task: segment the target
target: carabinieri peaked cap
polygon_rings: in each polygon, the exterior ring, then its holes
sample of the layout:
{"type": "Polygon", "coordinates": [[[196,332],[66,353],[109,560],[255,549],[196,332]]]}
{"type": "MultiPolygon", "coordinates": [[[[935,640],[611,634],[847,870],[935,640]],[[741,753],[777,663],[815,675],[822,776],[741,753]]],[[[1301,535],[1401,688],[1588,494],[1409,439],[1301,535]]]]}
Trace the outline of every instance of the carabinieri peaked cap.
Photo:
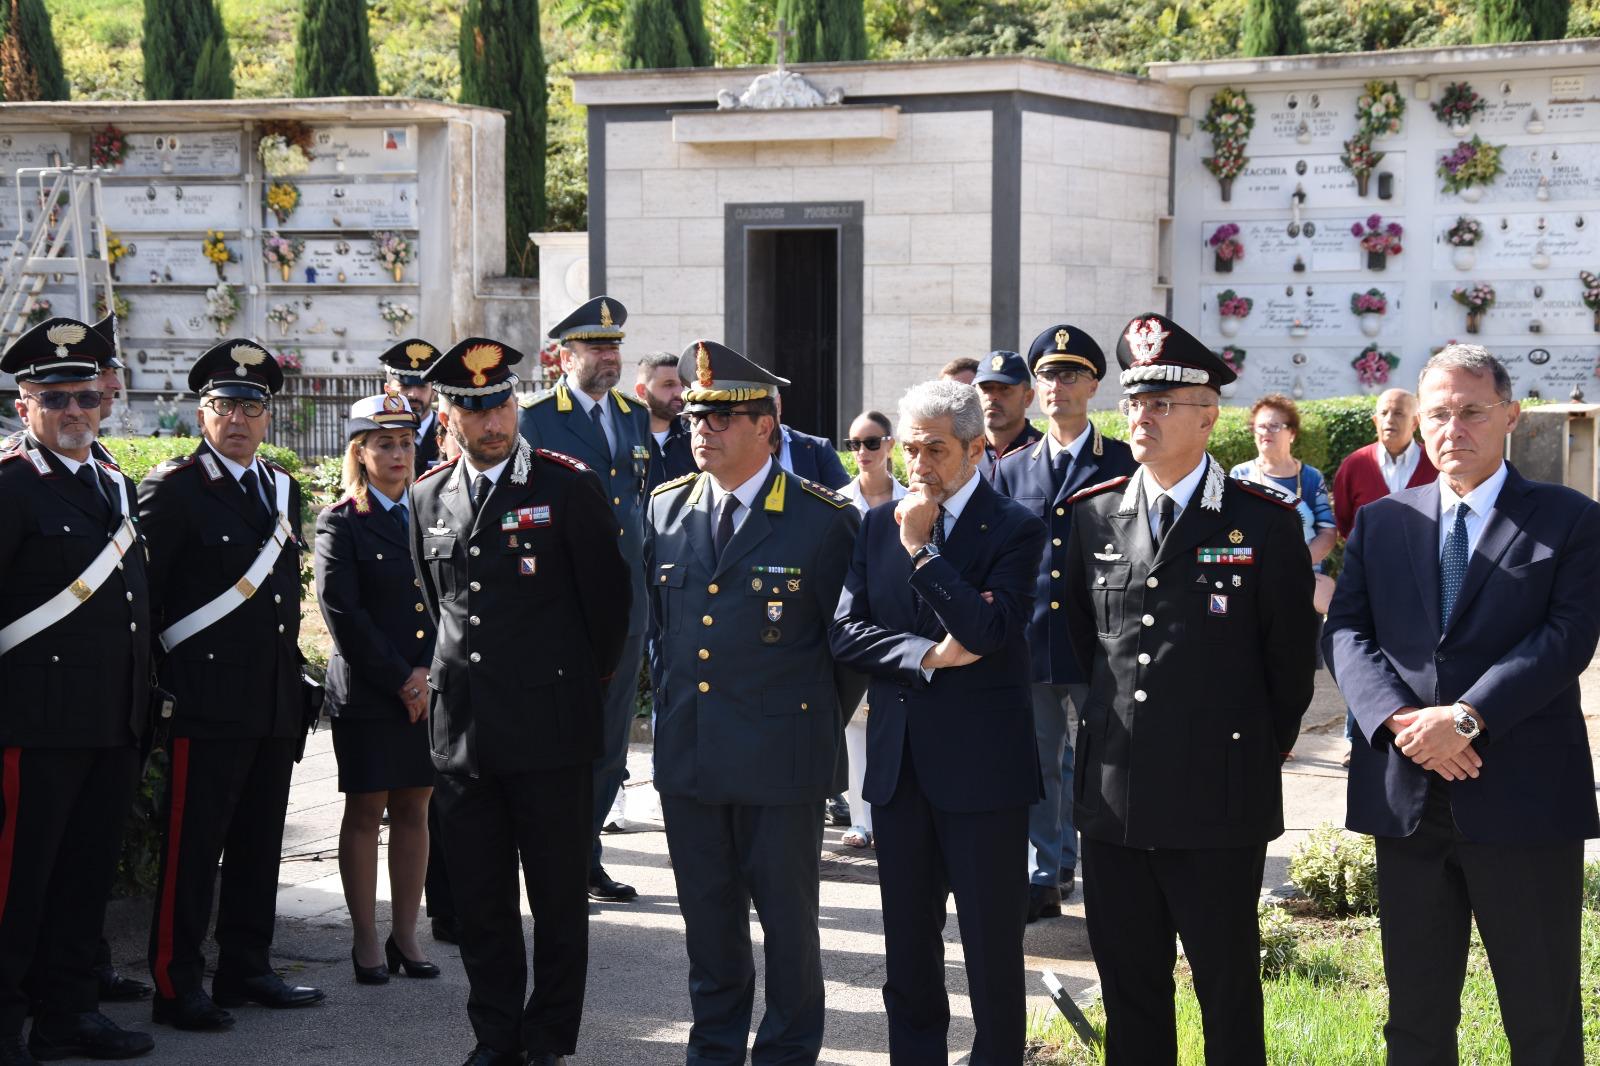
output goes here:
{"type": "Polygon", "coordinates": [[[997,382],[1009,385],[1026,385],[1031,383],[1031,376],[1027,365],[1019,354],[1011,351],[997,350],[989,353],[978,360],[979,366],[972,385],[977,386],[987,382],[997,382]]]}
{"type": "Polygon", "coordinates": [[[1063,323],[1045,329],[1033,340],[1028,353],[1027,361],[1030,372],[1036,375],[1040,369],[1051,368],[1089,370],[1097,381],[1103,378],[1107,367],[1105,355],[1093,337],[1079,327],[1063,323]]]}
{"type": "Polygon", "coordinates": [[[691,383],[683,394],[685,412],[711,410],[743,402],[773,397],[777,388],[790,385],[790,381],[771,373],[733,349],[717,342],[708,340],[697,340],[687,345],[680,358],[679,375],[691,383]]]}
{"type": "Polygon", "coordinates": [[[220,342],[201,355],[190,369],[188,376],[189,389],[202,397],[217,396],[264,401],[282,388],[284,380],[283,372],[275,357],[259,344],[245,338],[229,338],[220,342]]]}
{"type": "Polygon", "coordinates": [[[420,338],[413,337],[399,342],[380,355],[378,360],[384,367],[388,377],[404,386],[420,385],[424,383],[424,371],[441,353],[434,345],[420,338]]]}
{"type": "Polygon", "coordinates": [[[0,360],[0,371],[11,374],[18,380],[47,384],[89,381],[98,377],[114,355],[114,348],[98,329],[75,319],[60,317],[52,317],[28,330],[12,343],[0,360]]]}
{"type": "Polygon", "coordinates": [[[366,397],[357,401],[351,405],[346,426],[347,440],[361,433],[376,430],[405,429],[414,432],[421,422],[405,397],[399,394],[399,385],[390,381],[382,394],[366,397]]]}
{"type": "Polygon", "coordinates": [[[1118,342],[1117,357],[1122,370],[1120,383],[1125,394],[1161,391],[1193,385],[1202,385],[1217,389],[1236,380],[1237,374],[1217,355],[1189,333],[1165,316],[1151,312],[1136,317],[1129,322],[1118,342]]]}
{"type": "Polygon", "coordinates": [[[518,378],[509,368],[523,359],[523,353],[500,342],[472,336],[459,342],[434,360],[423,374],[424,381],[430,383],[453,404],[472,410],[487,410],[498,406],[511,397],[518,378]]]}
{"type": "Polygon", "coordinates": [[[613,297],[602,295],[592,299],[578,307],[549,331],[548,338],[564,343],[573,340],[596,342],[620,341],[625,337],[622,327],[628,315],[625,306],[613,297]]]}
{"type": "Polygon", "coordinates": [[[120,370],[125,368],[126,364],[121,360],[119,353],[119,336],[118,329],[119,321],[114,311],[109,311],[104,318],[93,324],[92,329],[101,335],[112,350],[109,358],[102,367],[120,370]]]}

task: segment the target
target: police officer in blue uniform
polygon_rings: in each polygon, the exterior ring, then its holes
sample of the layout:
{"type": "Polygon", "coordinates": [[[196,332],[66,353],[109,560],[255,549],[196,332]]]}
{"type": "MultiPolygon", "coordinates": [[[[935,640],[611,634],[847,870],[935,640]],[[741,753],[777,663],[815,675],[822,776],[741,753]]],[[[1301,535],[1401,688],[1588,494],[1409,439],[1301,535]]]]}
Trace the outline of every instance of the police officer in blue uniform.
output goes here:
{"type": "Polygon", "coordinates": [[[595,765],[593,842],[589,874],[590,897],[605,902],[629,902],[638,896],[634,887],[611,879],[601,863],[600,830],[625,777],[628,739],[637,704],[637,679],[643,651],[647,610],[642,566],[644,489],[649,476],[651,432],[647,409],[636,399],[630,400],[616,387],[622,370],[620,349],[627,310],[615,297],[599,296],[581,306],[550,330],[549,337],[561,343],[563,375],[551,389],[523,402],[518,431],[532,445],[576,457],[597,476],[617,520],[618,546],[630,569],[634,592],[627,637],[613,683],[606,690],[603,721],[603,750],[595,765]]]}
{"type": "Polygon", "coordinates": [[[1074,657],[1062,605],[1065,598],[1063,570],[1071,526],[1070,497],[1086,486],[1133,472],[1136,465],[1126,442],[1105,438],[1088,419],[1088,405],[1106,371],[1105,355],[1090,333],[1064,322],[1045,329],[1031,344],[1027,360],[1042,410],[1051,421],[1048,433],[1030,448],[1010,452],[997,465],[994,487],[1028,508],[1051,529],[1040,570],[1027,638],[1031,649],[1035,732],[1044,784],[1044,798],[1029,810],[1030,868],[1028,920],[1060,914],[1060,901],[1074,891],[1078,843],[1071,810],[1073,750],[1067,708],[1069,699],[1081,722],[1088,677],[1074,657]]]}
{"type": "Polygon", "coordinates": [[[394,382],[420,420],[416,430],[415,473],[419,476],[434,465],[439,457],[437,414],[433,411],[435,396],[433,386],[427,383],[423,376],[427,368],[440,353],[435,346],[423,339],[413,337],[398,342],[378,357],[389,381],[394,382]]]}
{"type": "Polygon", "coordinates": [[[652,494],[645,542],[652,610],[660,629],[663,702],[655,727],[655,775],[687,939],[693,1016],[686,1062],[692,1066],[744,1062],[753,1005],[754,977],[748,914],[753,901],[765,935],[766,1009],[755,1038],[752,1060],[757,1065],[815,1062],[823,1039],[824,1003],[818,926],[822,800],[836,792],[844,707],[854,708],[862,687],[855,675],[835,668],[827,635],[853,548],[859,515],[845,496],[783,470],[770,453],[769,439],[778,419],[771,391],[785,382],[720,343],[693,342],[682,356],[692,382],[685,396],[700,473],[663,484],[652,494]]]}
{"type": "Polygon", "coordinates": [[[1027,362],[1017,352],[996,350],[982,358],[972,384],[981,394],[985,425],[985,448],[979,463],[979,473],[993,485],[998,461],[1004,456],[1032,446],[1044,436],[1026,417],[1034,396],[1027,362]]]}
{"type": "Polygon", "coordinates": [[[1087,488],[1074,497],[1063,604],[1076,656],[1089,675],[1074,778],[1075,814],[1082,839],[1087,930],[1102,981],[1107,1018],[1106,1061],[1112,1066],[1177,1062],[1172,974],[1176,937],[1181,937],[1202,1011],[1207,1061],[1265,1065],[1257,909],[1267,842],[1283,833],[1280,768],[1313,693],[1316,626],[1309,557],[1293,503],[1276,490],[1229,478],[1205,445],[1217,418],[1219,389],[1237,376],[1211,350],[1166,317],[1151,312],[1129,322],[1117,350],[1136,473],[1087,488]]]}

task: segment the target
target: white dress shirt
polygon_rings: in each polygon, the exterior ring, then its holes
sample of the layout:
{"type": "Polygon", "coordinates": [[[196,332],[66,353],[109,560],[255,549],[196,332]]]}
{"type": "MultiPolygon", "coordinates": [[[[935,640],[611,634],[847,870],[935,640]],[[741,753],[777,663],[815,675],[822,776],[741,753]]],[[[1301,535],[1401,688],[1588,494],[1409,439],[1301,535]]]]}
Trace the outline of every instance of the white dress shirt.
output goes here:
{"type": "Polygon", "coordinates": [[[591,410],[598,406],[601,412],[601,424],[607,444],[608,456],[616,454],[616,432],[612,424],[612,414],[610,408],[610,392],[604,393],[598,401],[592,398],[569,381],[569,391],[579,405],[585,419],[592,419],[591,410]]]}
{"type": "Polygon", "coordinates": [[[1084,429],[1071,441],[1064,445],[1057,442],[1053,434],[1048,431],[1045,435],[1048,451],[1048,457],[1053,464],[1056,458],[1063,449],[1070,452],[1069,467],[1076,463],[1092,433],[1092,425],[1086,424],[1084,429]]]}
{"type": "Polygon", "coordinates": [[[458,465],[460,472],[460,482],[470,502],[473,494],[473,485],[480,474],[488,478],[492,489],[497,485],[499,479],[510,462],[511,456],[492,467],[481,471],[474,469],[464,455],[458,465]]]}
{"type": "Polygon", "coordinates": [[[1467,537],[1467,552],[1469,559],[1475,551],[1489,513],[1493,508],[1507,477],[1508,468],[1502,460],[1494,474],[1461,498],[1450,488],[1444,475],[1439,477],[1441,511],[1439,529],[1439,553],[1442,559],[1444,545],[1455,520],[1455,507],[1463,501],[1471,509],[1465,518],[1467,537]]]}
{"type": "Polygon", "coordinates": [[[967,482],[943,503],[945,517],[943,531],[943,540],[947,542],[952,534],[959,518],[965,507],[977,489],[980,478],[975,468],[967,482]]]}
{"type": "Polygon", "coordinates": [[[1205,472],[1208,459],[1203,456],[1201,461],[1191,472],[1169,489],[1162,490],[1146,470],[1144,474],[1144,489],[1146,497],[1147,520],[1153,538],[1160,539],[1159,501],[1163,495],[1171,497],[1174,504],[1174,524],[1189,503],[1205,472]]]}
{"type": "MultiPolygon", "coordinates": [[[[855,506],[863,515],[870,509],[860,484],[859,475],[837,491],[850,499],[855,506]]],[[[891,475],[891,502],[899,500],[907,495],[907,488],[891,475]]]]}
{"type": "Polygon", "coordinates": [[[1386,447],[1379,443],[1376,450],[1381,474],[1391,495],[1405,488],[1416,470],[1420,459],[1421,448],[1413,439],[1397,458],[1392,456],[1386,447]]]}
{"type": "MultiPolygon", "coordinates": [[[[771,469],[773,460],[769,457],[756,474],[731,490],[732,495],[737,501],[737,505],[734,509],[733,524],[734,533],[740,528],[753,509],[754,503],[771,469]]],[[[714,531],[717,516],[723,500],[730,492],[721,488],[714,477],[711,479],[712,495],[711,500],[714,531]]]]}
{"type": "MultiPolygon", "coordinates": [[[[240,465],[213,447],[212,451],[243,490],[242,479],[247,470],[257,467],[253,458],[250,467],[240,465]]],[[[257,479],[258,492],[269,513],[277,513],[273,499],[269,495],[269,487],[273,482],[272,477],[257,468],[257,479]]]]}

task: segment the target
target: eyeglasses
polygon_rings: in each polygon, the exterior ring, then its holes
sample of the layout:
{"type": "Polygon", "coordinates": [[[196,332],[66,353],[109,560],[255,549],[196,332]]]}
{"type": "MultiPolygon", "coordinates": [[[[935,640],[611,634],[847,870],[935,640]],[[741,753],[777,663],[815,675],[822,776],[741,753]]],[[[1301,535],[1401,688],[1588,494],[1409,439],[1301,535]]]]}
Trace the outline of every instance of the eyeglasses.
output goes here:
{"type": "Polygon", "coordinates": [[[1453,419],[1467,425],[1481,425],[1487,422],[1493,409],[1513,402],[1509,400],[1503,400],[1493,404],[1483,405],[1467,405],[1460,408],[1438,407],[1423,412],[1421,417],[1424,424],[1433,427],[1443,427],[1453,419]]]}
{"type": "Polygon", "coordinates": [[[1288,428],[1288,424],[1283,422],[1270,422],[1266,423],[1257,424],[1254,428],[1256,432],[1272,435],[1279,433],[1288,428]]]}
{"type": "Polygon", "coordinates": [[[878,451],[885,441],[893,441],[892,436],[885,435],[883,436],[857,439],[853,438],[846,438],[843,443],[846,450],[852,451],[865,450],[874,452],[878,451]]]}
{"type": "Polygon", "coordinates": [[[246,418],[252,419],[260,417],[266,410],[268,405],[264,401],[238,399],[223,397],[214,397],[207,400],[203,404],[219,416],[225,418],[231,416],[235,410],[239,410],[246,418]]]}
{"type": "Polygon", "coordinates": [[[74,391],[53,390],[37,393],[23,393],[23,400],[32,400],[48,411],[63,411],[70,408],[75,398],[79,409],[85,411],[98,409],[101,405],[104,395],[103,390],[86,390],[74,391]]]}
{"type": "Polygon", "coordinates": [[[1158,418],[1167,418],[1175,408],[1184,406],[1206,408],[1218,406],[1213,403],[1201,403],[1174,401],[1163,398],[1130,397],[1119,400],[1118,409],[1124,416],[1147,412],[1158,418]]]}
{"type": "Polygon", "coordinates": [[[726,431],[732,423],[733,417],[737,415],[747,416],[754,420],[762,416],[763,412],[746,409],[732,409],[728,410],[698,411],[689,413],[688,418],[694,428],[708,427],[712,432],[720,433],[726,431]]]}
{"type": "Polygon", "coordinates": [[[1069,386],[1075,384],[1082,378],[1091,376],[1088,370],[1068,369],[1053,369],[1047,368],[1036,372],[1034,376],[1037,381],[1069,386]]]}

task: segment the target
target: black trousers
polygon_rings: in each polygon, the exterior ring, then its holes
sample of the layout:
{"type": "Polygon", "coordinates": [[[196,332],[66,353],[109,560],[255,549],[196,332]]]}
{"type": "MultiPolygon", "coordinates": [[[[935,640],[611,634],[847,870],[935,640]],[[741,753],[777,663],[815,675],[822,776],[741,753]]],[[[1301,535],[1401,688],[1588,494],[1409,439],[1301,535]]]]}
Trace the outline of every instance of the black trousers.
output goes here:
{"type": "Polygon", "coordinates": [[[1158,1066],[1177,1063],[1174,968],[1177,936],[1181,938],[1192,971],[1205,1034],[1205,1060],[1208,1066],[1265,1066],[1257,907],[1264,867],[1265,846],[1206,849],[1135,849],[1084,837],[1082,848],[1087,933],[1101,981],[1107,1020],[1105,1051],[1107,1066],[1158,1066]]]}
{"type": "Polygon", "coordinates": [[[587,968],[588,922],[587,875],[591,835],[593,767],[587,764],[522,774],[484,775],[438,774],[434,793],[447,842],[446,863],[455,898],[460,949],[469,980],[468,1015],[479,1043],[507,1054],[544,1052],[571,1056],[575,1051],[582,1015],[587,968]],[[519,855],[534,923],[533,988],[527,999],[528,958],[519,903],[519,855]]]}
{"type": "Polygon", "coordinates": [[[444,833],[440,822],[438,800],[430,796],[427,821],[429,833],[429,854],[425,882],[426,912],[430,918],[452,922],[456,921],[456,910],[444,855],[445,847],[444,833]]]}
{"type": "Polygon", "coordinates": [[[886,947],[885,1003],[888,1016],[891,1063],[909,1066],[948,1062],[949,1001],[944,981],[945,953],[943,938],[948,894],[954,891],[976,1033],[970,1059],[971,1066],[1016,1066],[1023,1061],[1026,1021],[1023,943],[1027,902],[1027,806],[964,814],[939,810],[929,802],[920,785],[914,759],[908,743],[895,793],[887,804],[872,806],[886,947]]]}
{"type": "Polygon", "coordinates": [[[812,1066],[820,1053],[824,1024],[824,995],[818,927],[822,806],[819,802],[790,805],[708,805],[683,797],[661,797],[668,845],[685,925],[693,1022],[686,1057],[687,1066],[737,1066],[744,1063],[753,1009],[755,975],[748,915],[753,902],[763,930],[766,1003],[751,1055],[754,1066],[812,1066]]]}
{"type": "Polygon", "coordinates": [[[1409,838],[1375,838],[1383,955],[1389,994],[1389,1018],[1384,1029],[1391,1066],[1456,1066],[1457,1032],[1472,920],[1476,921],[1489,960],[1514,1065],[1577,1066],[1583,1061],[1580,955],[1583,843],[1577,840],[1535,845],[1478,844],[1468,842],[1457,832],[1444,789],[1434,788],[1418,830],[1409,838]]]}
{"type": "Polygon", "coordinates": [[[211,740],[176,738],[171,743],[171,777],[163,814],[164,835],[155,912],[151,925],[148,957],[158,996],[173,997],[202,988],[205,964],[203,945],[209,924],[219,859],[222,863],[215,938],[218,946],[217,975],[241,979],[271,972],[270,951],[273,935],[284,820],[297,741],[290,739],[211,740]]]}
{"type": "Polygon", "coordinates": [[[79,1013],[97,1010],[98,983],[92,969],[139,765],[138,753],[131,747],[99,749],[0,749],[0,1041],[20,1035],[32,995],[41,1013],[79,1013]]]}

